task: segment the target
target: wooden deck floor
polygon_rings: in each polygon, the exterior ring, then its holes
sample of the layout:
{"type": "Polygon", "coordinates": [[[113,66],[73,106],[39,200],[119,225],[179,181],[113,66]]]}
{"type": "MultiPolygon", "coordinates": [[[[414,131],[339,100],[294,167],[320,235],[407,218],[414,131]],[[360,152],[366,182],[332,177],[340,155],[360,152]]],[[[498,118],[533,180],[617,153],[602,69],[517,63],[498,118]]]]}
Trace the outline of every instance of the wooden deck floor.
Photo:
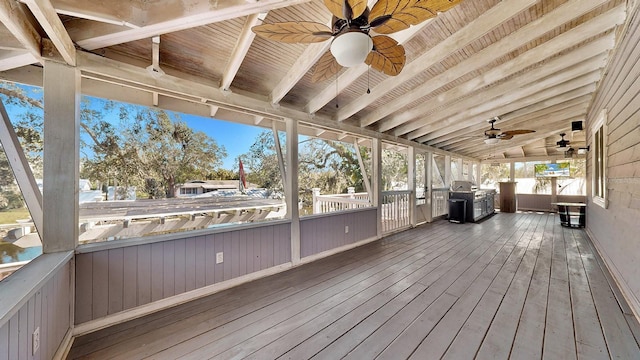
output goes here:
{"type": "Polygon", "coordinates": [[[405,359],[508,359],[640,359],[638,324],[610,286],[611,281],[583,230],[562,228],[557,216],[546,214],[497,214],[479,224],[452,224],[440,221],[397,234],[368,245],[139,319],[84,336],[75,341],[69,358],[118,359],[221,359],[240,358],[263,359],[339,359],[405,359]]]}

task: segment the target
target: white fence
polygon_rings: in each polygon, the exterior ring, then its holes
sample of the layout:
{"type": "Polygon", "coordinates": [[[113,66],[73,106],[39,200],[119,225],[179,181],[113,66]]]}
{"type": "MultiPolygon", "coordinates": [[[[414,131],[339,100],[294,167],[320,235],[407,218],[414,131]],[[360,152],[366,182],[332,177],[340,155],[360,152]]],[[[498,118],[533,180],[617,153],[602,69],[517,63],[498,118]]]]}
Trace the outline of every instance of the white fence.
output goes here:
{"type": "Polygon", "coordinates": [[[435,218],[439,216],[446,215],[448,214],[448,210],[449,188],[434,188],[432,191],[432,217],[435,218]]]}
{"type": "Polygon", "coordinates": [[[372,206],[367,193],[354,193],[353,188],[349,188],[349,193],[345,194],[340,194],[320,195],[320,189],[314,187],[313,192],[313,213],[315,214],[354,209],[363,208],[372,206]]]}
{"type": "Polygon", "coordinates": [[[383,233],[386,233],[407,227],[411,225],[410,197],[412,196],[412,191],[408,190],[404,190],[402,191],[386,191],[382,193],[382,204],[381,208],[382,212],[382,227],[383,233]]]}

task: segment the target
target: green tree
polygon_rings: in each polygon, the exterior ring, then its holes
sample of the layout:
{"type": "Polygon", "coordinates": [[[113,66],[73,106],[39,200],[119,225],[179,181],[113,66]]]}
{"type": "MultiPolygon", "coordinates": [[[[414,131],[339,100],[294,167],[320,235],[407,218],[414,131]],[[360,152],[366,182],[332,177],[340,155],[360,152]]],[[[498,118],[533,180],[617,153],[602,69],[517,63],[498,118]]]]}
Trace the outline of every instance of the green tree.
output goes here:
{"type": "MultiPolygon", "coordinates": [[[[273,134],[271,131],[265,130],[258,135],[246,154],[239,156],[243,161],[243,165],[246,172],[246,181],[256,184],[260,187],[275,191],[282,192],[283,189],[273,134]]],[[[285,143],[284,133],[279,132],[280,140],[281,145],[284,147],[285,143]]]]}

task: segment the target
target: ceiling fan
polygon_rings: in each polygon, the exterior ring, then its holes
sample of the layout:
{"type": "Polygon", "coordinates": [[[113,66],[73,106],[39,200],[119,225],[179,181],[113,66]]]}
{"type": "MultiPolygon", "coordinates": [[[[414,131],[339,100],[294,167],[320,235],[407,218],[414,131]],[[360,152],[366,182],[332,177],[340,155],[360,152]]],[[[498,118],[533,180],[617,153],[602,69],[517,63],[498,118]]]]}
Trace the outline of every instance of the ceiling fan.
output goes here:
{"type": "Polygon", "coordinates": [[[499,119],[497,116],[487,121],[492,125],[490,129],[484,132],[485,137],[484,142],[487,144],[495,144],[502,140],[510,140],[516,135],[526,134],[536,132],[533,130],[524,130],[522,129],[505,131],[503,132],[499,129],[494,127],[494,123],[499,119]]]}
{"type": "Polygon", "coordinates": [[[325,5],[333,15],[331,20],[332,28],[318,22],[284,22],[254,26],[251,31],[264,38],[287,43],[314,43],[332,39],[330,50],[321,57],[313,71],[312,82],[318,82],[331,78],[343,67],[352,67],[364,63],[379,71],[391,76],[399,75],[406,61],[404,48],[389,36],[382,35],[370,36],[369,32],[373,31],[380,34],[389,34],[409,28],[452,8],[463,0],[379,0],[370,11],[365,0],[324,0],[325,5]]]}
{"type": "Polygon", "coordinates": [[[556,142],[558,152],[559,151],[566,151],[571,149],[569,146],[570,142],[569,140],[565,140],[564,137],[565,135],[566,137],[566,133],[560,133],[561,139],[560,141],[556,142]]]}

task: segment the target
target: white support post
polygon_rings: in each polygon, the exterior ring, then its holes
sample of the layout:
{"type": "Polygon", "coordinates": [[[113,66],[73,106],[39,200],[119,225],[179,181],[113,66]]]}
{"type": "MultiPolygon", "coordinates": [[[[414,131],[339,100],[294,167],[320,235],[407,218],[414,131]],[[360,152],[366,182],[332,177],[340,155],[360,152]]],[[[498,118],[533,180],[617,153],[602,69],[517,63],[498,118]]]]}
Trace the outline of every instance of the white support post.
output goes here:
{"type": "Polygon", "coordinates": [[[451,186],[451,156],[447,155],[445,155],[445,170],[444,183],[445,187],[450,188],[451,186]]]}
{"type": "MultiPolygon", "coordinates": [[[[279,167],[282,181],[283,189],[287,190],[287,185],[286,172],[284,160],[280,141],[276,124],[276,121],[272,121],[272,129],[278,162],[279,167]]],[[[297,141],[297,134],[296,136],[296,143],[297,141]]]]}
{"type": "Polygon", "coordinates": [[[478,161],[476,168],[476,185],[478,189],[480,189],[482,182],[482,177],[481,179],[482,171],[482,163],[479,163],[478,161]]]}
{"type": "Polygon", "coordinates": [[[0,115],[3,119],[0,122],[0,142],[4,150],[14,175],[30,213],[32,219],[40,237],[42,240],[42,223],[43,219],[42,196],[15,132],[2,102],[0,100],[0,115]]]}
{"type": "Polygon", "coordinates": [[[76,246],[79,233],[78,225],[79,211],[79,186],[78,182],[79,172],[80,87],[80,72],[77,68],[50,61],[45,61],[44,68],[44,160],[43,183],[43,231],[42,236],[44,253],[73,250],[76,246]]]}
{"type": "Polygon", "coordinates": [[[372,155],[373,175],[376,180],[372,182],[373,192],[373,203],[377,210],[376,223],[377,235],[378,239],[382,237],[382,143],[380,139],[372,139],[372,155]]]}
{"type": "Polygon", "coordinates": [[[358,161],[362,177],[363,177],[363,182],[369,198],[369,201],[372,202],[373,196],[371,186],[368,175],[365,168],[363,160],[361,154],[359,150],[359,145],[357,140],[354,141],[354,146],[358,161]]]}
{"type": "Polygon", "coordinates": [[[408,188],[411,192],[409,196],[409,211],[410,223],[411,227],[415,227],[417,225],[416,208],[416,169],[415,162],[416,164],[415,148],[411,146],[408,149],[408,188]]]}
{"type": "MultiPolygon", "coordinates": [[[[558,202],[557,197],[557,191],[558,187],[557,186],[557,177],[552,177],[551,180],[551,203],[556,203],[558,202]]],[[[552,163],[557,163],[557,161],[555,159],[550,162],[552,163]]],[[[550,210],[554,207],[552,205],[550,210]]]]}
{"type": "Polygon", "coordinates": [[[425,154],[425,200],[427,207],[427,212],[426,219],[428,223],[432,222],[433,218],[433,203],[432,199],[433,193],[432,189],[433,171],[433,153],[430,152],[425,154]]]}
{"type": "Polygon", "coordinates": [[[288,167],[286,173],[286,186],[285,190],[286,198],[287,214],[291,221],[291,260],[293,265],[299,264],[301,256],[300,251],[300,227],[298,201],[298,125],[296,121],[292,119],[286,119],[286,144],[287,150],[286,154],[288,167]]]}

